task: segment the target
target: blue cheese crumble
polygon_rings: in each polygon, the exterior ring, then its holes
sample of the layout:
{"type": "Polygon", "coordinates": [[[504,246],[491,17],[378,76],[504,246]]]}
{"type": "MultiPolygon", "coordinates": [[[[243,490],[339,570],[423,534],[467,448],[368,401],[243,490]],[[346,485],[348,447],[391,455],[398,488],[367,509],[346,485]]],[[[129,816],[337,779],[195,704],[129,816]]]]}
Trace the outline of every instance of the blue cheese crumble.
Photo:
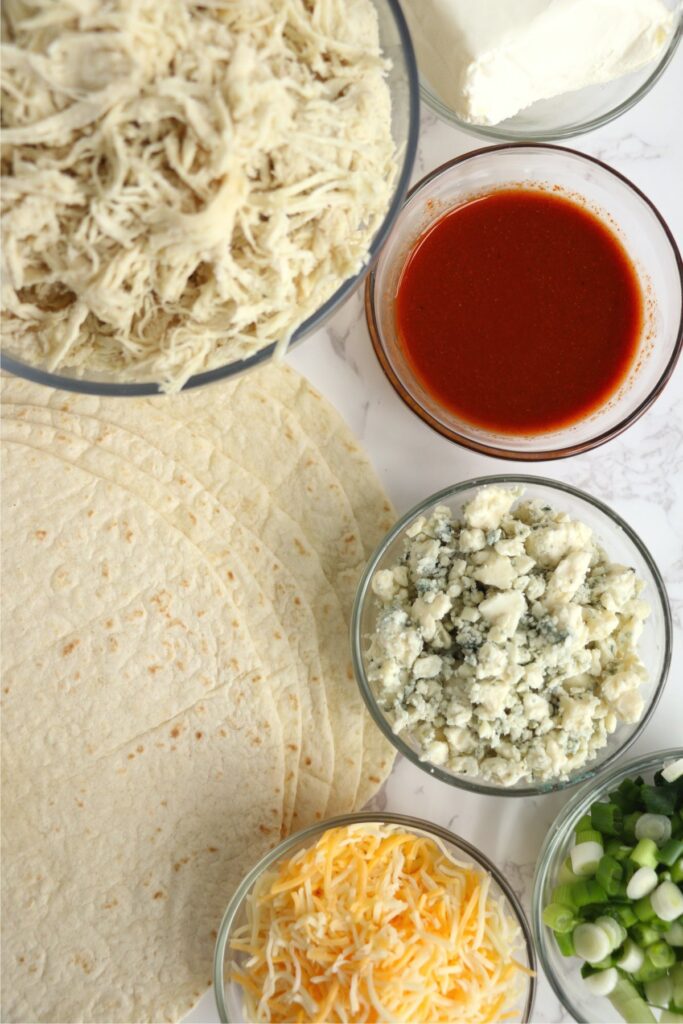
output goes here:
{"type": "Polygon", "coordinates": [[[408,733],[425,761],[496,784],[563,779],[594,757],[620,723],[636,723],[645,707],[639,688],[648,675],[636,649],[650,607],[640,597],[644,584],[631,568],[611,563],[587,525],[536,500],[521,501],[523,488],[483,487],[464,508],[460,522],[447,506],[438,506],[406,527],[403,555],[394,566],[374,573],[372,588],[377,607],[376,627],[369,643],[367,663],[370,682],[396,733],[408,733]]]}

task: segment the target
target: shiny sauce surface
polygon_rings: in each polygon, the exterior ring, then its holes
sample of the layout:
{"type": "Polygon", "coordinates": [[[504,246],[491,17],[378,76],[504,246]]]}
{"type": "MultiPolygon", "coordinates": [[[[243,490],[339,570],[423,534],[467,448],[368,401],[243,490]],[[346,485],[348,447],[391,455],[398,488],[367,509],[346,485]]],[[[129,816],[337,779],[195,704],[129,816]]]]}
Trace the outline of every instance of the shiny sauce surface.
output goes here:
{"type": "Polygon", "coordinates": [[[472,424],[502,433],[533,434],[563,428],[589,415],[607,401],[624,381],[638,351],[643,321],[643,298],[638,276],[620,240],[604,221],[576,202],[556,193],[530,190],[519,187],[489,194],[449,211],[427,230],[410,253],[400,279],[396,299],[396,320],[400,344],[418,380],[439,404],[472,424]]]}

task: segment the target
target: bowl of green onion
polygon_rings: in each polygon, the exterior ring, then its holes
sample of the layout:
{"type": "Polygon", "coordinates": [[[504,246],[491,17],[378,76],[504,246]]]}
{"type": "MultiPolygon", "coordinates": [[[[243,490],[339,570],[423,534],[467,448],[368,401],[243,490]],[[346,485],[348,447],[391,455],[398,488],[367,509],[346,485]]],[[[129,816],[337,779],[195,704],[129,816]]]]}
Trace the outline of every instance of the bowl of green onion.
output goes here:
{"type": "Polygon", "coordinates": [[[654,753],[626,762],[578,791],[551,826],[540,855],[534,880],[532,926],[539,958],[550,984],[565,1007],[580,1024],[609,1024],[622,1021],[633,1024],[683,1024],[683,747],[654,753]]]}

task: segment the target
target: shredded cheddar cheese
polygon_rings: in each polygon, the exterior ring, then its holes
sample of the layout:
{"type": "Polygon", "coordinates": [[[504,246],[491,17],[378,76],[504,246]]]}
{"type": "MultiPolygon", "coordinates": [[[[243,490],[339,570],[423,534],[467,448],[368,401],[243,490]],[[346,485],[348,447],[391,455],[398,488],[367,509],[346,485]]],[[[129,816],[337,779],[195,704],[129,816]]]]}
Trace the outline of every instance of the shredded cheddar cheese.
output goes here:
{"type": "Polygon", "coordinates": [[[256,1022],[458,1022],[462,1024],[496,1024],[516,1017],[529,972],[514,956],[521,944],[521,930],[500,899],[491,897],[489,874],[451,859],[434,839],[388,825],[365,823],[326,831],[317,843],[263,874],[247,901],[247,923],[235,935],[230,946],[238,956],[232,967],[232,977],[244,991],[246,1019],[256,1022]]]}

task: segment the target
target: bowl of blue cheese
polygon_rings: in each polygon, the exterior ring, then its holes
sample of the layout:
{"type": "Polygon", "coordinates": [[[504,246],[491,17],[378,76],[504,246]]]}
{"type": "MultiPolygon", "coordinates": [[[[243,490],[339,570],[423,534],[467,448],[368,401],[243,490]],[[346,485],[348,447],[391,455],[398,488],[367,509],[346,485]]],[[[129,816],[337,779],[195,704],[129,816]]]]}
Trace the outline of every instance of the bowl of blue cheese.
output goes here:
{"type": "Polygon", "coordinates": [[[445,782],[477,792],[516,795],[544,793],[582,782],[608,766],[633,743],[653,713],[666,682],[671,654],[671,615],[665,587],[655,563],[641,539],[613,510],[588,494],[560,482],[532,476],[508,475],[479,478],[457,484],[427,498],[398,521],[371,558],[359,585],[352,618],[352,647],[356,678],[373,719],[402,755],[445,782]]]}

